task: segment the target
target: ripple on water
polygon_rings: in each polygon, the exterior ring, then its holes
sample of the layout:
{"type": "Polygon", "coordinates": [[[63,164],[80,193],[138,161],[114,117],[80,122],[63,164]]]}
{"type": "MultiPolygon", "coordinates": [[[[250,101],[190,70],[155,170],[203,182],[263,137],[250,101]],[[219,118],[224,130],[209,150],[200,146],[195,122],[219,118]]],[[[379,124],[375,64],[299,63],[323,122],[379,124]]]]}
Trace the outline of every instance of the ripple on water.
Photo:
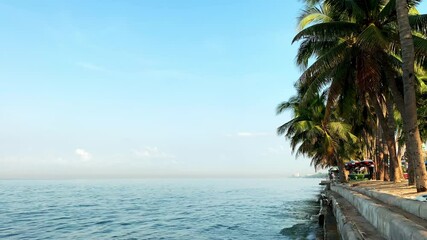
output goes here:
{"type": "Polygon", "coordinates": [[[283,234],[303,234],[303,232],[313,232],[313,225],[307,218],[316,208],[314,192],[318,190],[316,181],[301,181],[290,183],[288,179],[276,180],[267,180],[246,179],[242,180],[170,180],[112,181],[8,181],[2,182],[0,205],[0,239],[23,239],[27,238],[52,239],[188,239],[198,236],[197,240],[210,239],[284,239],[283,234]],[[296,183],[300,190],[298,195],[294,195],[296,183]],[[291,223],[301,224],[296,226],[291,223]]]}

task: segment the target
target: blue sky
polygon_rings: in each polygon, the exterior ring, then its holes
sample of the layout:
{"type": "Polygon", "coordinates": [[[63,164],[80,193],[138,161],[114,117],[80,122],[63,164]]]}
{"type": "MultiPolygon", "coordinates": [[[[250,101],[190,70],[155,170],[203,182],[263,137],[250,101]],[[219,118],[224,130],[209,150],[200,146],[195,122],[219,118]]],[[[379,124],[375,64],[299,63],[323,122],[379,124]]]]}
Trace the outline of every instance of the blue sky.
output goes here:
{"type": "Polygon", "coordinates": [[[2,33],[0,40],[0,146],[0,178],[160,177],[195,176],[287,176],[296,172],[307,173],[315,172],[309,165],[309,160],[293,156],[286,141],[276,135],[276,127],[289,119],[289,115],[275,116],[276,105],[294,94],[293,84],[300,74],[294,63],[297,45],[292,46],[291,41],[296,32],[296,18],[302,6],[301,1],[267,0],[181,0],[122,1],[36,0],[21,1],[1,0],[0,5],[0,26],[2,33]]]}

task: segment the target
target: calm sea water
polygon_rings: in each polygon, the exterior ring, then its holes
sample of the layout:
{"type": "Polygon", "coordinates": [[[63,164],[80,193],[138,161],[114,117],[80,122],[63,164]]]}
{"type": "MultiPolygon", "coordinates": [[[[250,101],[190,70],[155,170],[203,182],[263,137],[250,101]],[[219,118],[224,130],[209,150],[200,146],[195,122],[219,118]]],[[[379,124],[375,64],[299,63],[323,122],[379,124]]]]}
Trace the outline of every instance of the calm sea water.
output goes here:
{"type": "Polygon", "coordinates": [[[319,179],[152,179],[148,180],[66,180],[20,181],[10,180],[0,181],[0,239],[172,239],[315,239],[319,231],[314,215],[318,212],[317,196],[320,190],[319,179]]]}

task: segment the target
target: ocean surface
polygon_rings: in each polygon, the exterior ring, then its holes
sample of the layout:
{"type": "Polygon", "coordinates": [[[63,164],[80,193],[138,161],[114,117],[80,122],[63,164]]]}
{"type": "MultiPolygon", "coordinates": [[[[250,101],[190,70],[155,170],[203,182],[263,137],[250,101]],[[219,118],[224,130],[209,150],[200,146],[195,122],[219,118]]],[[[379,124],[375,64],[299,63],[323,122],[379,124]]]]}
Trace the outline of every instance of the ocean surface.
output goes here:
{"type": "Polygon", "coordinates": [[[285,178],[281,179],[157,179],[135,180],[0,180],[0,239],[157,239],[192,239],[196,240],[215,239],[316,239],[322,234],[318,227],[316,215],[319,209],[317,200],[320,190],[319,179],[306,179],[285,178]]]}

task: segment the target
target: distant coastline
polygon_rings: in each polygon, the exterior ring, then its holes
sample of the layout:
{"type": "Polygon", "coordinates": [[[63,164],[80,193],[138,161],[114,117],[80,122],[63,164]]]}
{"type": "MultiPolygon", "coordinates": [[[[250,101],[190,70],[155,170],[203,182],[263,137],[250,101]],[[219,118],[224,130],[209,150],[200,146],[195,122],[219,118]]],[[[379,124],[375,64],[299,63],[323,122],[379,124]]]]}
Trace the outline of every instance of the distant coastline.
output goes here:
{"type": "Polygon", "coordinates": [[[301,175],[298,173],[295,174],[290,177],[293,178],[327,178],[328,176],[328,174],[326,173],[321,173],[309,174],[301,175]]]}

